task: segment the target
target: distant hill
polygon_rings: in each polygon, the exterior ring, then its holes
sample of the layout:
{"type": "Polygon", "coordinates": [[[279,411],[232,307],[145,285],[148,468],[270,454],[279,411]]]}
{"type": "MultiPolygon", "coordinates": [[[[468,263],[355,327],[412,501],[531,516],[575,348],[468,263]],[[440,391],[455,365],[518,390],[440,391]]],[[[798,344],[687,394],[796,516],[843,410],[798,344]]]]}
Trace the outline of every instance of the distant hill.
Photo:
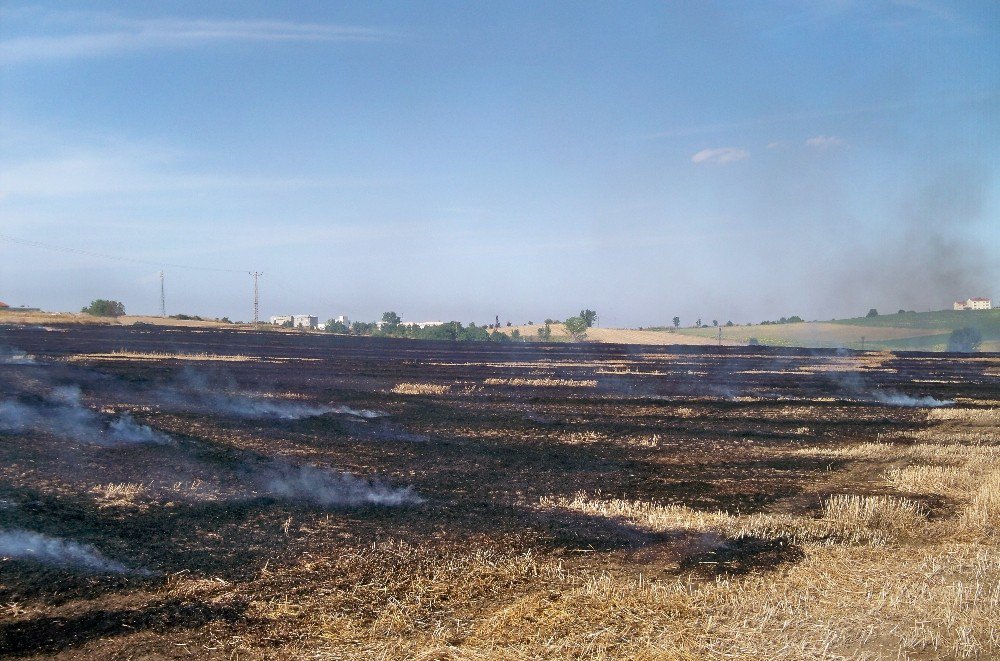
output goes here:
{"type": "MultiPolygon", "coordinates": [[[[723,328],[723,339],[746,343],[752,337],[765,345],[823,348],[841,347],[859,349],[863,346],[867,349],[934,351],[945,351],[950,333],[957,328],[971,327],[979,330],[983,338],[982,351],[1000,351],[1000,309],[987,310],[942,311],[894,314],[819,322],[808,322],[789,324],[738,326],[723,328]]],[[[678,333],[706,338],[717,337],[718,328],[681,328],[678,333]]]]}
{"type": "MultiPolygon", "coordinates": [[[[828,321],[722,327],[722,345],[747,345],[753,339],[763,345],[814,348],[839,348],[885,350],[946,351],[950,333],[957,328],[970,327],[978,329],[983,337],[982,351],[1000,352],[1000,309],[978,311],[942,311],[885,315],[828,321]]],[[[714,345],[719,342],[719,327],[698,328],[621,329],[593,328],[587,331],[587,341],[629,344],[695,344],[714,345]]],[[[571,340],[562,324],[553,324],[551,341],[563,342],[571,340]]],[[[516,327],[524,337],[535,339],[539,325],[516,327]]],[[[512,328],[503,328],[508,333],[512,328]]]]}

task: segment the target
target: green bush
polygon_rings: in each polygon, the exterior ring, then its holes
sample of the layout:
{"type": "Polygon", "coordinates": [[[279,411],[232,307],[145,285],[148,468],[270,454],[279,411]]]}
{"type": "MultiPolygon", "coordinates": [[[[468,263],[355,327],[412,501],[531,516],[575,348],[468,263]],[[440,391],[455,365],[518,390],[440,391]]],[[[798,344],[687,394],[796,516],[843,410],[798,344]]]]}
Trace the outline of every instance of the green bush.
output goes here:
{"type": "Polygon", "coordinates": [[[117,301],[101,299],[96,299],[91,302],[89,306],[82,309],[81,312],[95,316],[110,317],[117,317],[125,315],[125,307],[121,302],[117,301]]]}
{"type": "Polygon", "coordinates": [[[586,338],[586,331],[588,327],[586,320],[578,316],[568,318],[564,323],[566,330],[573,338],[578,340],[586,338]]]}

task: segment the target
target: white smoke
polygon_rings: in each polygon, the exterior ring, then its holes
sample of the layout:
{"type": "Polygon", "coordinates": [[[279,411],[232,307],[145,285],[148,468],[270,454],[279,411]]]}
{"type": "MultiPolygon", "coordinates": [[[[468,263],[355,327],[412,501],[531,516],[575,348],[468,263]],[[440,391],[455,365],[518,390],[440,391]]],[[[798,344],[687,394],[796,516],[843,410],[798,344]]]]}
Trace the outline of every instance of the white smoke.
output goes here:
{"type": "Polygon", "coordinates": [[[915,397],[892,391],[876,391],[872,392],[872,396],[877,402],[888,405],[906,407],[942,407],[954,405],[954,400],[940,400],[929,396],[919,397],[915,397]]]}
{"type": "Polygon", "coordinates": [[[181,385],[161,393],[163,399],[173,403],[205,407],[239,417],[251,419],[273,419],[294,420],[325,415],[331,413],[351,416],[366,419],[372,419],[387,416],[385,412],[363,409],[355,409],[345,406],[316,405],[268,397],[257,393],[233,392],[232,386],[227,388],[221,384],[211,382],[202,375],[192,370],[185,370],[181,385]]]}
{"type": "Polygon", "coordinates": [[[170,438],[148,426],[137,423],[129,413],[124,413],[117,419],[111,422],[108,427],[107,436],[114,441],[125,443],[144,443],[165,444],[170,442],[170,438]]]}
{"type": "Polygon", "coordinates": [[[357,506],[368,505],[399,506],[407,504],[419,504],[424,500],[414,492],[411,487],[393,488],[379,481],[361,479],[349,473],[327,471],[312,465],[301,466],[275,465],[267,472],[263,490],[271,495],[287,500],[304,501],[323,506],[357,506]]]}
{"type": "Polygon", "coordinates": [[[328,412],[340,414],[349,415],[366,419],[371,419],[388,416],[388,414],[383,412],[365,409],[355,409],[342,405],[330,408],[328,412]]]}
{"type": "Polygon", "coordinates": [[[53,389],[43,402],[29,404],[13,400],[0,401],[0,430],[14,432],[33,431],[71,438],[78,441],[106,445],[137,443],[149,443],[164,444],[172,442],[168,436],[138,423],[127,413],[113,420],[109,421],[83,404],[81,390],[75,386],[62,386],[53,389]]]}
{"type": "Polygon", "coordinates": [[[11,365],[36,364],[34,356],[28,354],[22,350],[10,347],[0,347],[0,364],[5,365],[11,365]]]}
{"type": "Polygon", "coordinates": [[[344,406],[315,405],[277,399],[272,399],[250,394],[233,394],[203,393],[203,402],[216,410],[225,412],[240,417],[255,419],[275,419],[294,420],[320,416],[331,413],[347,415],[367,419],[382,417],[385,413],[365,409],[359,410],[344,406]]]}
{"type": "Polygon", "coordinates": [[[916,397],[908,395],[892,390],[880,390],[872,388],[860,374],[855,372],[833,373],[832,380],[844,391],[857,399],[879,403],[892,406],[909,407],[939,407],[950,406],[954,404],[954,400],[941,400],[930,396],[916,397]]]}
{"type": "Polygon", "coordinates": [[[28,559],[43,563],[66,567],[72,567],[102,573],[129,573],[150,574],[149,570],[133,570],[120,563],[107,558],[91,545],[60,539],[21,529],[0,531],[0,556],[16,559],[28,559]]]}

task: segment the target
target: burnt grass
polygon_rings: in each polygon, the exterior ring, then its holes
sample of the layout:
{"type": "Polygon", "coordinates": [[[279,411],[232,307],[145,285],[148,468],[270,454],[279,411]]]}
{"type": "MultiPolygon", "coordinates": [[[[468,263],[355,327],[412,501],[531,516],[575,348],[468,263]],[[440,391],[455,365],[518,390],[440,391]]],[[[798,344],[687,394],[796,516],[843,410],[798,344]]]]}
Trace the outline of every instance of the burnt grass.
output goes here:
{"type": "MultiPolygon", "coordinates": [[[[178,574],[251,587],[265,566],[273,572],[309,554],[324,555],[394,539],[418,547],[458,549],[476,546],[559,556],[567,561],[638,567],[665,562],[653,549],[670,544],[674,535],[654,534],[614,520],[540,508],[539,498],[589,494],[739,513],[814,510],[825,493],[821,486],[843,463],[794,453],[797,448],[874,440],[879,433],[925,427],[925,409],[880,405],[870,395],[877,390],[944,399],[992,397],[998,379],[986,372],[986,363],[953,355],[908,353],[886,356],[876,368],[837,368],[850,352],[763,348],[562,344],[493,344],[428,342],[218,329],[77,326],[52,329],[0,326],[0,346],[15,347],[35,356],[34,364],[0,364],[3,398],[31,403],[60,385],[80,386],[85,406],[110,416],[128,412],[139,422],[171,436],[170,444],[107,447],[74,441],[55,431],[0,431],[0,529],[24,529],[92,545],[108,557],[153,574],[103,574],[20,559],[0,559],[0,605],[19,604],[0,612],[0,655],[69,654],[102,640],[111,655],[130,649],[156,655],[181,654],[170,642],[231,635],[255,627],[240,597],[219,603],[156,597],[157,590],[178,574]],[[409,487],[424,500],[401,506],[337,507],[281,498],[256,488],[255,471],[276,461],[346,472],[396,488],[409,487]],[[295,420],[244,418],[201,402],[170,402],[162,395],[190,381],[192,371],[215,391],[261,393],[302,403],[378,410],[388,415],[370,420],[334,412],[295,420]],[[95,486],[120,483],[147,484],[147,500],[110,506],[96,498],[95,486]],[[208,355],[198,360],[87,357],[115,352],[208,355]],[[444,394],[396,394],[392,388],[401,382],[448,387],[444,394]],[[487,379],[556,379],[563,385],[489,385],[487,379]],[[287,535],[288,520],[301,527],[322,520],[324,535],[287,535]],[[173,483],[197,484],[179,495],[167,489],[173,483]],[[212,355],[242,357],[237,361],[210,360],[212,355]],[[133,647],[111,644],[126,636],[133,647]]],[[[772,570],[803,556],[789,541],[742,537],[678,560],[669,570],[708,576],[772,570]]]]}

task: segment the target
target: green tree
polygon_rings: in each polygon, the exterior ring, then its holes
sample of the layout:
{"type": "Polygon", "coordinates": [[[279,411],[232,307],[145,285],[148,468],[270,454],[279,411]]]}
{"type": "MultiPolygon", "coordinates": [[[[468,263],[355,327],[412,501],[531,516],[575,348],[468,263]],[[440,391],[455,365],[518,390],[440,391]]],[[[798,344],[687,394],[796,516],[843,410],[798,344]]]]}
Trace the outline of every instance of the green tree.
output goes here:
{"type": "Polygon", "coordinates": [[[537,331],[538,336],[541,341],[549,341],[551,337],[552,333],[550,323],[545,323],[544,326],[538,328],[537,331]]]}
{"type": "Polygon", "coordinates": [[[679,316],[674,316],[672,320],[674,328],[678,328],[680,324],[680,320],[679,316]]]}
{"type": "Polygon", "coordinates": [[[357,335],[372,335],[376,327],[375,323],[356,321],[351,324],[351,333],[357,335]]]}
{"type": "Polygon", "coordinates": [[[718,320],[713,320],[712,323],[713,327],[717,327],[719,324],[718,320]]]}
{"type": "Polygon", "coordinates": [[[568,333],[576,340],[583,340],[586,336],[586,331],[588,327],[584,318],[578,317],[571,317],[565,320],[564,325],[568,333]]]}
{"type": "Polygon", "coordinates": [[[968,327],[956,329],[950,335],[948,343],[948,351],[955,352],[973,353],[978,351],[982,342],[982,336],[980,331],[976,328],[968,327]]]}
{"type": "Polygon", "coordinates": [[[505,343],[509,343],[513,340],[505,333],[498,330],[494,330],[489,336],[490,341],[494,342],[505,343]]]}
{"type": "Polygon", "coordinates": [[[395,334],[399,329],[402,321],[398,314],[392,311],[383,313],[381,321],[382,321],[381,332],[388,334],[395,334]]]}
{"type": "Polygon", "coordinates": [[[748,341],[748,345],[751,346],[760,346],[760,341],[755,337],[750,337],[748,341]]]}
{"type": "Polygon", "coordinates": [[[490,334],[486,327],[482,327],[478,326],[474,323],[470,323],[468,327],[461,333],[459,339],[465,341],[490,341],[490,334]]]}
{"type": "Polygon", "coordinates": [[[348,326],[341,321],[332,319],[327,321],[326,328],[326,332],[340,334],[347,334],[349,331],[348,326]]]}
{"type": "Polygon", "coordinates": [[[876,308],[871,308],[868,312],[866,316],[868,318],[872,318],[880,316],[876,308]]]}
{"type": "Polygon", "coordinates": [[[89,306],[82,309],[83,313],[89,314],[94,316],[113,317],[123,316],[125,313],[124,305],[119,301],[100,299],[96,299],[91,302],[89,306]]]}
{"type": "Polygon", "coordinates": [[[579,316],[584,322],[587,328],[593,327],[593,326],[596,321],[597,315],[596,311],[585,309],[580,312],[579,316]]]}

